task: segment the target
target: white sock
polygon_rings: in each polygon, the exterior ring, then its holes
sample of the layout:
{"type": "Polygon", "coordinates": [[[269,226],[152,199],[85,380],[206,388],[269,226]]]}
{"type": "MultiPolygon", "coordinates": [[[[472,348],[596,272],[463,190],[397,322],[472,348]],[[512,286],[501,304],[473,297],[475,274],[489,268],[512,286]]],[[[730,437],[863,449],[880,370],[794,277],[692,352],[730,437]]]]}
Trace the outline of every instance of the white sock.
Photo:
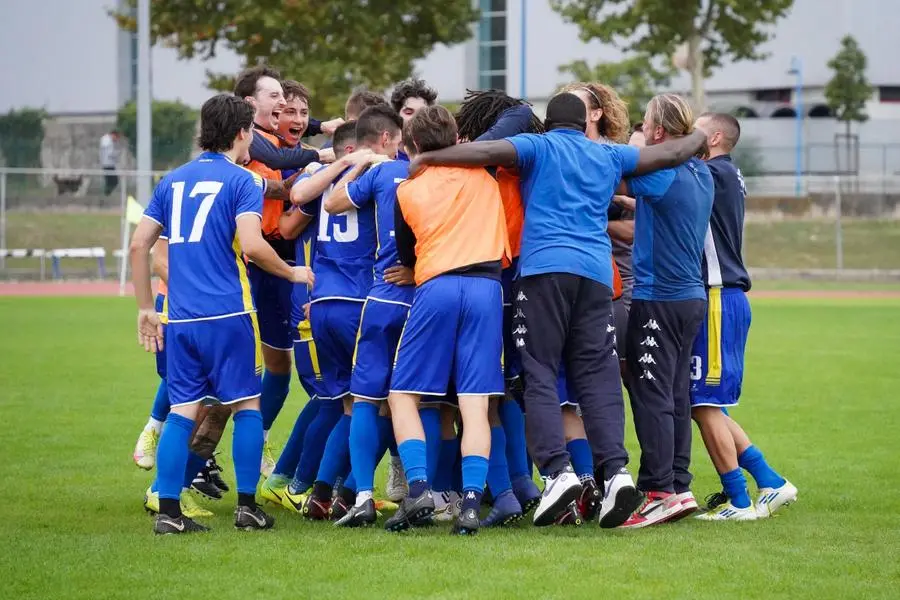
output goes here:
{"type": "Polygon", "coordinates": [[[268,430],[264,430],[264,442],[268,442],[269,436],[269,432],[268,430]]]}
{"type": "Polygon", "coordinates": [[[373,491],[359,491],[357,493],[355,505],[356,507],[360,507],[368,500],[373,498],[373,491]]]}
{"type": "Polygon", "coordinates": [[[145,425],[145,429],[153,429],[156,433],[160,433],[163,426],[163,421],[157,420],[151,416],[148,421],[149,422],[145,425]]]}

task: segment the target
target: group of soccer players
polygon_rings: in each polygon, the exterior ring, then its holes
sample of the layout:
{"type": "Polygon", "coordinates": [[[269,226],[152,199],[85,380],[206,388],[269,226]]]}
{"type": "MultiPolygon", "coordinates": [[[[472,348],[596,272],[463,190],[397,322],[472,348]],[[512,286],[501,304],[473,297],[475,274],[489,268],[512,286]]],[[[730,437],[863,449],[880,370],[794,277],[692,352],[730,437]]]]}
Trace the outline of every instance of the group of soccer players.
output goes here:
{"type": "Polygon", "coordinates": [[[257,504],[257,489],[264,500],[309,519],[333,521],[339,527],[370,526],[383,516],[390,532],[452,520],[454,534],[510,525],[532,511],[535,526],[599,521],[601,528],[637,528],[677,520],[699,509],[690,488],[691,420],[695,421],[723,484],[699,519],[749,520],[768,516],[797,499],[797,489],[772,469],[726,409],[739,401],[750,312],[746,294],[751,284],[741,256],[745,188],[729,153],[740,137],[739,123],[729,115],[708,113],[695,120],[687,101],[673,94],[658,95],[649,103],[643,123],[632,128],[625,104],[608,85],[572,83],[551,99],[543,123],[526,103],[495,90],[469,93],[455,116],[437,103],[437,93],[418,78],[398,83],[389,100],[368,90],[356,90],[346,102],[344,118],[321,122],[309,116],[310,91],[262,64],[240,73],[233,93],[213,96],[201,109],[200,155],[160,181],[130,244],[140,343],[156,354],[160,388],[133,455],[138,467],[158,470],[144,500],[159,535],[208,530],[194,519],[210,515],[187,491],[218,500],[228,490],[214,453],[231,416],[237,496],[236,528],[269,529],[275,520],[257,504]],[[267,436],[288,395],[292,363],[308,398],[277,461],[267,436]],[[641,452],[637,484],[627,469],[623,384],[629,395],[641,452]],[[375,498],[375,471],[386,454],[391,462],[384,498],[375,498]],[[300,139],[321,133],[330,138],[326,148],[310,148],[300,139]],[[759,496],[750,499],[744,469],[757,481],[759,496]],[[150,275],[161,279],[154,305],[150,275]],[[534,482],[535,466],[544,483],[542,492],[534,482]]]}

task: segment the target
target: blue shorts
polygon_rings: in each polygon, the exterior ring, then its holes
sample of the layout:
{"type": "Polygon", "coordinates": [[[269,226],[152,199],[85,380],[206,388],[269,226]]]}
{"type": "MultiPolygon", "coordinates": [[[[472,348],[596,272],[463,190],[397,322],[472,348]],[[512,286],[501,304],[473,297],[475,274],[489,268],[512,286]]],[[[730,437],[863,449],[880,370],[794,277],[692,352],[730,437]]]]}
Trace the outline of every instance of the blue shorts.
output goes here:
{"type": "Polygon", "coordinates": [[[569,383],[566,376],[564,364],[561,361],[559,368],[559,373],[558,377],[557,388],[560,404],[562,406],[572,406],[577,408],[579,406],[574,389],[569,383]]]}
{"type": "Polygon", "coordinates": [[[163,322],[163,332],[164,338],[163,350],[158,351],[155,355],[157,375],[162,379],[166,379],[166,351],[165,349],[168,343],[165,320],[161,317],[164,313],[166,296],[162,294],[157,294],[155,301],[155,309],[163,322]]]}
{"type": "Polygon", "coordinates": [[[709,293],[708,310],[693,345],[691,363],[691,406],[713,406],[724,407],[737,405],[741,392],[745,349],[751,321],[751,311],[748,299],[743,291],[737,288],[710,288],[709,293]]]}
{"type": "Polygon", "coordinates": [[[291,320],[293,284],[288,280],[269,274],[253,263],[248,263],[247,268],[248,278],[250,282],[253,301],[257,311],[261,340],[262,344],[275,349],[288,351],[292,350],[292,331],[290,326],[291,320]]]}
{"type": "Polygon", "coordinates": [[[454,379],[458,395],[504,395],[502,323],[502,292],[500,282],[489,278],[445,274],[432,279],[417,287],[414,300],[399,346],[391,384],[391,391],[434,396],[447,394],[449,380],[454,379]]]}
{"type": "Polygon", "coordinates": [[[340,300],[326,300],[311,304],[310,321],[319,361],[323,382],[321,400],[340,399],[350,393],[353,358],[363,305],[363,302],[340,300]]]}
{"type": "Polygon", "coordinates": [[[312,336],[310,321],[303,320],[294,331],[294,338],[293,342],[295,367],[301,384],[310,399],[321,398],[324,394],[324,379],[322,374],[316,345],[312,336]]]}
{"type": "Polygon", "coordinates": [[[363,307],[354,356],[350,390],[354,397],[371,400],[386,400],[388,396],[396,351],[410,310],[408,306],[391,302],[385,302],[369,297],[363,307]]]}
{"type": "Polygon", "coordinates": [[[168,339],[167,350],[167,381],[171,405],[189,404],[208,399],[216,399],[224,405],[250,399],[260,395],[261,389],[262,355],[255,312],[222,318],[169,324],[167,328],[168,339]]]}

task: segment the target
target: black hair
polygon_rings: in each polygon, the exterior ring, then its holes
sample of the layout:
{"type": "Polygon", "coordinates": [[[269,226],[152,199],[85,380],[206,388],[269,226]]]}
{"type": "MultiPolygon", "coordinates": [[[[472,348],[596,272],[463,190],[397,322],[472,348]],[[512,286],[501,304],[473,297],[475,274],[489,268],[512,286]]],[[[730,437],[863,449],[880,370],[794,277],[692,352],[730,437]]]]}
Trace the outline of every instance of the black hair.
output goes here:
{"type": "Polygon", "coordinates": [[[200,113],[200,134],[198,140],[198,145],[202,150],[210,152],[226,152],[232,148],[238,132],[242,130],[251,130],[255,109],[241,97],[223,93],[212,97],[203,104],[200,113]]]}
{"type": "Polygon", "coordinates": [[[355,146],[356,140],[356,131],[357,121],[348,121],[336,128],[332,138],[332,144],[336,154],[339,156],[343,152],[343,148],[349,143],[355,146]]]}
{"type": "Polygon", "coordinates": [[[436,90],[427,85],[424,80],[417,78],[410,78],[398,83],[391,94],[390,103],[395,111],[400,112],[405,102],[408,98],[422,98],[429,107],[434,104],[438,95],[436,90]]]}
{"type": "MultiPolygon", "coordinates": [[[[485,91],[473,91],[467,89],[467,93],[455,117],[461,138],[473,141],[485,133],[494,125],[501,114],[508,109],[520,106],[531,106],[527,102],[510,96],[503,91],[492,89],[485,91]]],[[[539,119],[532,113],[529,129],[529,133],[541,133],[544,129],[539,119]]]]}
{"type": "Polygon", "coordinates": [[[577,96],[571,93],[561,93],[552,98],[548,104],[547,109],[547,115],[545,121],[545,126],[548,131],[557,128],[562,128],[575,129],[584,132],[586,128],[586,115],[585,106],[582,100],[577,96]]]}
{"type": "Polygon", "coordinates": [[[383,132],[388,131],[394,134],[402,130],[403,126],[403,121],[399,114],[389,106],[385,105],[378,105],[367,108],[363,111],[357,121],[356,132],[357,143],[361,144],[377,142],[383,132]]]}
{"type": "Polygon", "coordinates": [[[234,89],[234,95],[242,98],[251,97],[256,94],[258,82],[262,77],[270,77],[280,81],[281,77],[280,73],[275,69],[264,64],[261,64],[244,70],[237,76],[234,89]]]}

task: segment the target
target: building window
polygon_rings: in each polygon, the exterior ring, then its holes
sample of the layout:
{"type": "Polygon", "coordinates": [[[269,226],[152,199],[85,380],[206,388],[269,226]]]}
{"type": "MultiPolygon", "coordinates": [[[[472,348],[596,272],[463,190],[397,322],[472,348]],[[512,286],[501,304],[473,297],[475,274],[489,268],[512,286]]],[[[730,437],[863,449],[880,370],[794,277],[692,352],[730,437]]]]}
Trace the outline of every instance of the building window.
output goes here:
{"type": "Polygon", "coordinates": [[[883,86],[879,88],[879,94],[880,102],[887,103],[900,103],[900,86],[883,86]]]}
{"type": "Polygon", "coordinates": [[[506,38],[507,22],[507,0],[480,0],[481,18],[478,39],[479,50],[478,59],[479,89],[497,89],[506,91],[507,63],[506,58],[507,42],[506,38]]]}
{"type": "Polygon", "coordinates": [[[792,92],[790,88],[780,88],[776,89],[771,89],[757,90],[755,93],[755,100],[759,102],[767,102],[790,103],[792,92]]]}

